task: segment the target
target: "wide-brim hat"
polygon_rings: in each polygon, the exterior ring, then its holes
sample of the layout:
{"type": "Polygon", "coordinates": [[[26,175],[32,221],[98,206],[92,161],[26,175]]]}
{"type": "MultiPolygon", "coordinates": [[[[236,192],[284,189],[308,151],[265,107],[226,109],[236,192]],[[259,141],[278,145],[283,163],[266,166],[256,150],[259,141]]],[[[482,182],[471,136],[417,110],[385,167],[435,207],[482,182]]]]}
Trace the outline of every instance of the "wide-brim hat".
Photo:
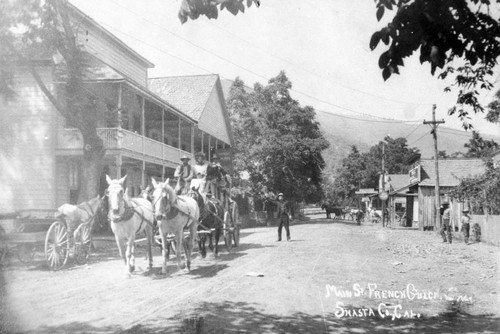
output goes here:
{"type": "Polygon", "coordinates": [[[449,202],[445,202],[447,201],[443,202],[441,205],[445,206],[443,205],[449,205],[449,202]]]}
{"type": "Polygon", "coordinates": [[[184,156],[181,156],[180,160],[182,161],[183,160],[190,160],[191,158],[186,155],[182,155],[184,156]]]}
{"type": "Polygon", "coordinates": [[[220,158],[217,154],[213,154],[211,158],[213,160],[219,160],[220,158]]]}
{"type": "Polygon", "coordinates": [[[465,209],[461,211],[465,213],[467,213],[471,211],[469,209],[465,209]]]}
{"type": "Polygon", "coordinates": [[[283,193],[279,193],[278,196],[279,197],[283,197],[283,193]]]}

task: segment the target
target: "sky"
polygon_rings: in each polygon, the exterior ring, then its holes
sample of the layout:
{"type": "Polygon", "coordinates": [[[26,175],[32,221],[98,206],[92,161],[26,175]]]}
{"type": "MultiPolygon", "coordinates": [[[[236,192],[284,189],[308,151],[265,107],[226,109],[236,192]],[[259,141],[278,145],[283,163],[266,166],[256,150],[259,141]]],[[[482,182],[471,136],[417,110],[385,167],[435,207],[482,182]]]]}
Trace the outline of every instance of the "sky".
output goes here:
{"type": "MultiPolygon", "coordinates": [[[[418,123],[432,118],[432,105],[436,104],[436,119],[445,121],[444,127],[461,129],[461,122],[457,117],[447,115],[448,109],[454,105],[456,94],[443,92],[444,88],[450,84],[431,75],[429,64],[420,65],[417,55],[405,61],[405,66],[399,70],[402,75],[395,75],[384,82],[378,64],[379,55],[385,50],[380,46],[372,52],[369,48],[371,34],[383,27],[386,21],[378,22],[375,15],[375,2],[371,0],[262,0],[259,8],[254,6],[235,16],[225,10],[220,12],[218,20],[210,20],[204,17],[181,24],[177,16],[182,0],[69,0],[75,5],[155,65],[149,72],[149,77],[192,75],[216,73],[223,79],[232,79],[239,77],[251,88],[256,81],[265,84],[283,69],[293,85],[291,95],[303,105],[309,105],[320,111],[351,116],[369,115],[395,120],[418,123]]],[[[484,134],[500,135],[500,126],[486,122],[483,115],[471,115],[471,122],[476,130],[484,134]]],[[[500,80],[494,90],[481,94],[480,101],[487,104],[500,87],[500,80]]],[[[496,68],[492,81],[500,78],[500,69],[496,68]]],[[[498,13],[500,7],[491,9],[498,13]]]]}

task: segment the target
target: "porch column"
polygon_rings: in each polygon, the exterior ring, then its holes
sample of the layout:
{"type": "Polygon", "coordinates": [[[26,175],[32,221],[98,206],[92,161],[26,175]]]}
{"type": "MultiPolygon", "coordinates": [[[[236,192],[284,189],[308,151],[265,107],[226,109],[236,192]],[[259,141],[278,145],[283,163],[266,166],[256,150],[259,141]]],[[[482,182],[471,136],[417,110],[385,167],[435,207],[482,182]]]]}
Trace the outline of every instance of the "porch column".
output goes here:
{"type": "Polygon", "coordinates": [[[161,139],[162,147],[162,183],[165,179],[165,163],[164,165],[165,157],[165,145],[164,141],[165,131],[165,111],[162,107],[162,135],[161,139]]]}
{"type": "Polygon", "coordinates": [[[142,147],[142,157],[141,184],[141,188],[144,189],[145,187],[145,134],[145,99],[146,98],[142,97],[141,102],[141,121],[142,147]]]}
{"type": "Polygon", "coordinates": [[[180,158],[182,148],[181,137],[181,132],[182,128],[181,126],[182,120],[179,116],[178,123],[178,142],[179,158],[180,158]]]}
{"type": "Polygon", "coordinates": [[[209,134],[208,139],[208,160],[211,161],[211,140],[212,138],[209,134]]]}
{"type": "Polygon", "coordinates": [[[204,152],[204,135],[203,131],[200,130],[201,136],[201,152],[204,152]]]}
{"type": "Polygon", "coordinates": [[[195,130],[193,125],[190,126],[191,136],[191,148],[190,150],[193,155],[195,154],[195,143],[194,145],[195,137],[195,133],[194,129],[195,130]]]}
{"type": "Polygon", "coordinates": [[[117,104],[118,122],[117,126],[118,130],[117,143],[118,150],[118,154],[115,158],[115,163],[117,168],[116,173],[116,178],[119,179],[121,178],[122,157],[121,154],[121,138],[122,136],[120,135],[121,131],[122,113],[122,100],[123,90],[122,85],[120,82],[118,89],[118,100],[117,104]]]}

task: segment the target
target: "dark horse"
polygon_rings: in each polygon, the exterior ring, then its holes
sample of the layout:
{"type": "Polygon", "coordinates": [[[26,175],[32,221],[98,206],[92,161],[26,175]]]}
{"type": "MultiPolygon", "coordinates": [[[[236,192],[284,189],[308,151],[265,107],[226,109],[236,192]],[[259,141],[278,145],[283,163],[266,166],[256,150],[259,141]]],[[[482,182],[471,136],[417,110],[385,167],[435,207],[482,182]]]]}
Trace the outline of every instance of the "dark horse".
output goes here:
{"type": "Polygon", "coordinates": [[[335,214],[334,215],[333,219],[341,218],[343,219],[345,214],[344,210],[342,208],[336,207],[332,205],[326,204],[328,203],[323,203],[321,207],[323,209],[326,211],[326,217],[327,219],[331,219],[331,213],[335,214]]]}
{"type": "Polygon", "coordinates": [[[213,251],[214,257],[218,257],[218,244],[223,228],[224,210],[222,204],[218,199],[208,198],[206,196],[199,193],[198,189],[192,188],[188,195],[196,200],[200,209],[200,215],[198,227],[198,235],[199,239],[198,244],[201,256],[205,258],[207,253],[205,244],[208,236],[209,242],[209,249],[213,251]]]}

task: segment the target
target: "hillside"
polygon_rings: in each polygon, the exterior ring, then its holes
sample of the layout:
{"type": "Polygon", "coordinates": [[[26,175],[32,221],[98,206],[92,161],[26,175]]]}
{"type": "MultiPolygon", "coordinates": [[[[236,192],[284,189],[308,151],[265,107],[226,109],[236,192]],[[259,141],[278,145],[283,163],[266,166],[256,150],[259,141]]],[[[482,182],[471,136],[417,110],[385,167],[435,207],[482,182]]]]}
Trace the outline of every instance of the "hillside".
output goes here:
{"type": "MultiPolygon", "coordinates": [[[[419,123],[381,122],[386,120],[378,118],[366,116],[357,116],[353,117],[317,111],[316,110],[317,120],[320,124],[325,136],[330,143],[330,148],[325,151],[323,156],[327,164],[327,170],[336,169],[340,164],[343,158],[347,156],[352,145],[356,145],[361,152],[364,152],[388,135],[394,138],[407,137],[407,142],[409,147],[415,147],[419,149],[423,158],[430,158],[434,156],[432,135],[430,133],[430,126],[419,123]]],[[[444,150],[449,154],[456,152],[465,152],[464,144],[468,142],[473,133],[439,126],[438,131],[438,150],[444,150]]],[[[492,139],[500,143],[500,137],[484,136],[484,138],[492,139]]]]}

